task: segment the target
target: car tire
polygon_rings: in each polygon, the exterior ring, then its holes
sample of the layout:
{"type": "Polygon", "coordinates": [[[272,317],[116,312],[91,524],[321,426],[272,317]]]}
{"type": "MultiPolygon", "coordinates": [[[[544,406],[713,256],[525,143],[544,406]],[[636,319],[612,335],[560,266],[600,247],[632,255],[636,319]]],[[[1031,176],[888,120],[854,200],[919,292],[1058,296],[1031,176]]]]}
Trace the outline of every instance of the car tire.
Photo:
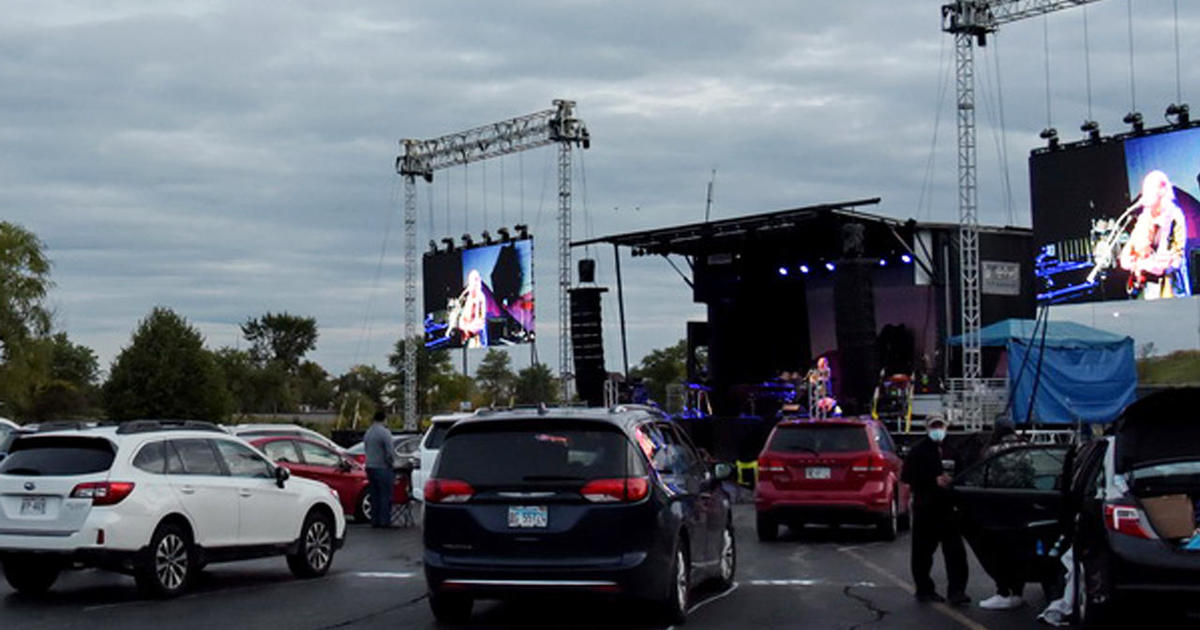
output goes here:
{"type": "Polygon", "coordinates": [[[149,545],[142,560],[135,570],[135,581],[139,589],[147,595],[158,598],[170,598],[178,596],[185,592],[190,585],[197,566],[197,559],[191,535],[185,528],[176,523],[161,523],[153,534],[149,545]]]}
{"type": "Polygon", "coordinates": [[[894,492],[890,501],[888,514],[883,517],[877,524],[876,530],[880,539],[886,541],[895,541],[899,527],[899,494],[894,492]]]}
{"type": "Polygon", "coordinates": [[[328,571],[333,559],[335,534],[332,517],[323,512],[314,510],[309,513],[305,520],[298,543],[297,551],[287,555],[287,563],[294,575],[301,578],[310,578],[322,576],[328,571]]]}
{"type": "Polygon", "coordinates": [[[431,611],[438,622],[449,624],[460,624],[465,623],[470,620],[473,604],[473,599],[467,596],[456,594],[435,593],[430,595],[429,600],[431,611]]]}
{"type": "Polygon", "coordinates": [[[722,535],[722,546],[718,563],[718,573],[716,582],[723,590],[732,587],[736,571],[737,561],[736,540],[733,526],[731,522],[725,526],[722,535]]]}
{"type": "Polygon", "coordinates": [[[770,542],[778,539],[779,531],[779,523],[773,517],[760,513],[756,515],[756,531],[759,540],[763,542],[770,542]]]}
{"type": "Polygon", "coordinates": [[[356,504],[355,517],[356,521],[361,523],[370,522],[371,518],[371,507],[370,494],[369,490],[364,490],[361,494],[356,504]]]}
{"type": "Polygon", "coordinates": [[[662,621],[670,625],[681,624],[685,622],[688,608],[688,600],[690,593],[690,565],[686,549],[686,541],[681,538],[678,542],[668,576],[668,592],[658,605],[662,621]]]}
{"type": "Polygon", "coordinates": [[[13,589],[20,593],[27,595],[40,595],[46,593],[56,580],[61,570],[61,566],[49,560],[22,556],[8,557],[3,563],[3,567],[6,580],[13,589]]]}

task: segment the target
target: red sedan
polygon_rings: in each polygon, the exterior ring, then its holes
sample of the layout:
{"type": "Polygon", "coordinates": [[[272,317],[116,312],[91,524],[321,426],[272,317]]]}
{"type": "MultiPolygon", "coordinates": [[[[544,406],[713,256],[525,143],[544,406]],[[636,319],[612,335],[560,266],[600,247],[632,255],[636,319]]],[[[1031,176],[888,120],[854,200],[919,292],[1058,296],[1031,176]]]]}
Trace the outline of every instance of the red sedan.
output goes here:
{"type": "MultiPolygon", "coordinates": [[[[249,442],[265,453],[269,459],[288,469],[294,475],[323,482],[338,492],[344,512],[360,521],[370,520],[371,508],[368,490],[368,480],[365,469],[362,465],[318,442],[302,438],[285,436],[255,438],[249,442]]],[[[398,479],[393,491],[393,505],[402,505],[408,501],[408,479],[398,479]]]]}

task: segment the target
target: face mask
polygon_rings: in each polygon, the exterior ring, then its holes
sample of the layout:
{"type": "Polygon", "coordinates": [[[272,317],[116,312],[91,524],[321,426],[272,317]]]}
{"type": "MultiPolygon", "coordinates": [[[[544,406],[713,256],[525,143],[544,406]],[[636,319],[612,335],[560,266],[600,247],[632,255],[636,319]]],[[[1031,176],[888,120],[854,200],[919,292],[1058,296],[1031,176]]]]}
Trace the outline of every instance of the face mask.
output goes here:
{"type": "Polygon", "coordinates": [[[929,438],[935,442],[941,442],[945,439],[946,435],[946,429],[931,429],[929,432],[929,438]]]}

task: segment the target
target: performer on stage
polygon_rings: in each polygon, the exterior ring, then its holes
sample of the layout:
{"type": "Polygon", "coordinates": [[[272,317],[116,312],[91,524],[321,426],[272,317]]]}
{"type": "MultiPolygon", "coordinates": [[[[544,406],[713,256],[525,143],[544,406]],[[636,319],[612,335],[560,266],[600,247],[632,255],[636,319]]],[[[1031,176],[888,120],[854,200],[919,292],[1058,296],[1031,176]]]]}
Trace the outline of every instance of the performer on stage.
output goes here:
{"type": "Polygon", "coordinates": [[[446,335],[448,336],[457,330],[461,333],[462,347],[478,348],[487,346],[486,331],[487,299],[482,288],[482,280],[478,270],[472,269],[468,275],[467,285],[454,303],[446,335]]]}
{"type": "Polygon", "coordinates": [[[1130,296],[1149,300],[1187,295],[1184,279],[1184,248],[1187,238],[1186,218],[1176,202],[1173,186],[1165,173],[1155,169],[1144,177],[1139,204],[1142,208],[1127,242],[1122,249],[1119,258],[1120,267],[1130,272],[1128,287],[1130,296]]]}

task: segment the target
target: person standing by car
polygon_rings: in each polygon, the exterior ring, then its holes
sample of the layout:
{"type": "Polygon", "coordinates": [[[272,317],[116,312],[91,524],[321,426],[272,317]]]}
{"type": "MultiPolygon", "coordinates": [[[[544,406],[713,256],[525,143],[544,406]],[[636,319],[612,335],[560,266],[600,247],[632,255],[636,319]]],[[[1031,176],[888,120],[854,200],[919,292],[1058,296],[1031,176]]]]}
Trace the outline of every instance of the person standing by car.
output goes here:
{"type": "Polygon", "coordinates": [[[372,425],[365,434],[363,440],[365,455],[365,463],[369,486],[369,493],[371,504],[371,523],[373,528],[386,528],[391,526],[391,501],[395,477],[392,435],[386,426],[386,413],[381,410],[375,413],[372,425]]]}
{"type": "Polygon", "coordinates": [[[968,571],[965,549],[955,516],[950,487],[953,480],[942,461],[955,459],[943,447],[946,434],[946,422],[936,416],[927,422],[928,437],[915,445],[905,461],[901,480],[911,486],[913,501],[911,568],[916,588],[916,598],[922,602],[940,602],[948,600],[955,605],[970,603],[970,599],[965,593],[968,571]],[[949,583],[946,599],[939,595],[930,576],[934,553],[940,544],[942,548],[949,583]]]}

